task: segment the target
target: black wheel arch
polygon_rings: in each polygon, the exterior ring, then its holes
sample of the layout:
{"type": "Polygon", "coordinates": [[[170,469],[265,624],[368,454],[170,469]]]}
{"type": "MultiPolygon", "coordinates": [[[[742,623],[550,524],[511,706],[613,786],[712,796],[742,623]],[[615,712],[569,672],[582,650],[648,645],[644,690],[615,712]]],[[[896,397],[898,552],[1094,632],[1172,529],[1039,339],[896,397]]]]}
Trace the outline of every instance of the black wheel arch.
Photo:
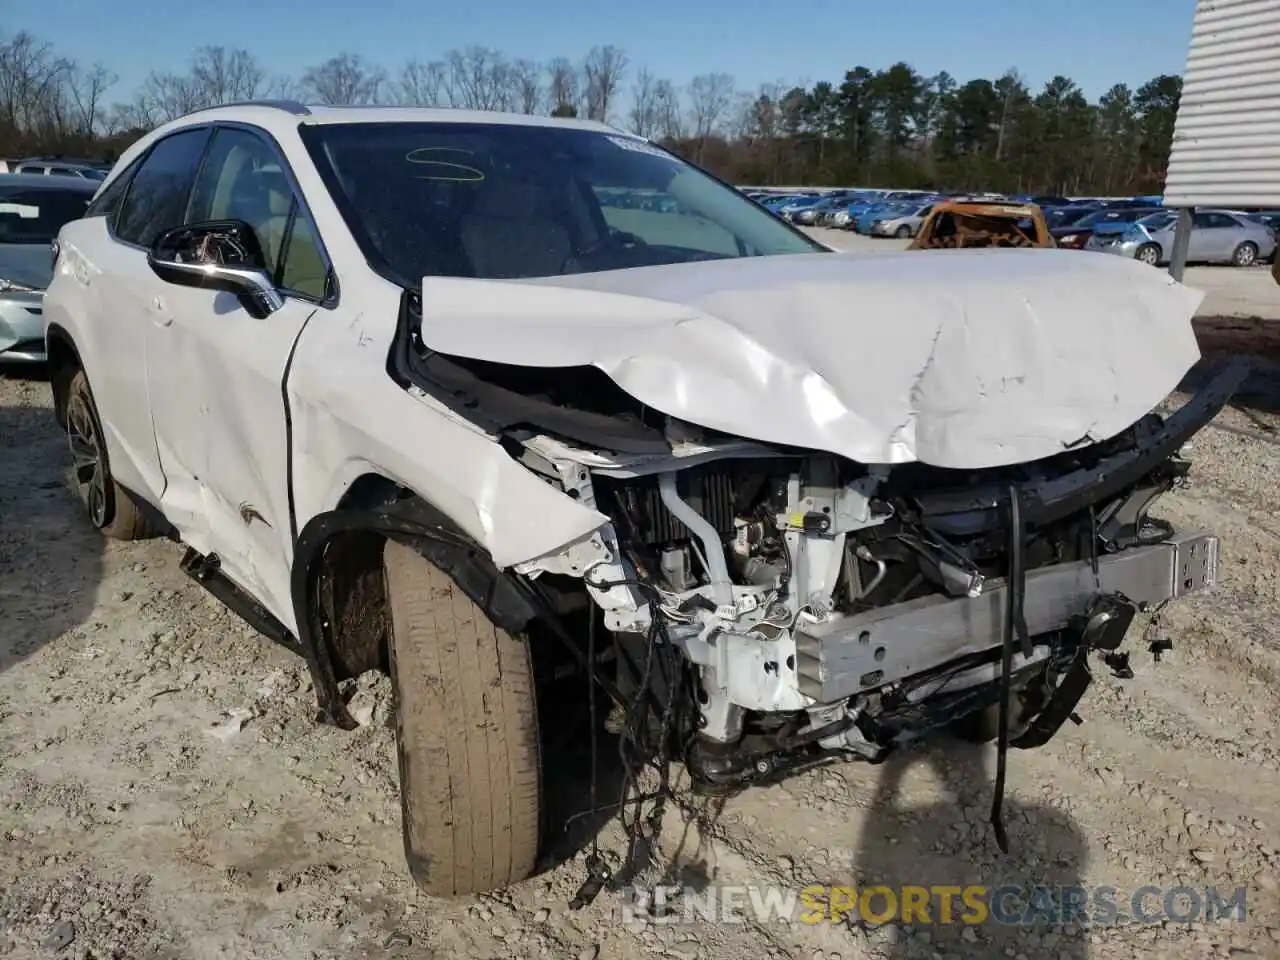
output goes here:
{"type": "Polygon", "coordinates": [[[70,333],[59,324],[52,324],[47,328],[46,335],[47,366],[53,397],[55,418],[60,428],[66,429],[66,410],[69,385],[76,371],[85,369],[78,349],[70,333]]]}
{"type": "Polygon", "coordinates": [[[358,477],[333,510],[316,515],[304,525],[295,543],[290,589],[301,646],[309,665],[319,707],[319,720],[348,730],[357,726],[345,706],[338,684],[369,669],[387,669],[389,622],[382,568],[382,548],[388,538],[410,545],[448,575],[497,626],[516,635],[545,611],[523,577],[498,569],[485,549],[464,533],[446,514],[409,489],[375,473],[358,477]]]}

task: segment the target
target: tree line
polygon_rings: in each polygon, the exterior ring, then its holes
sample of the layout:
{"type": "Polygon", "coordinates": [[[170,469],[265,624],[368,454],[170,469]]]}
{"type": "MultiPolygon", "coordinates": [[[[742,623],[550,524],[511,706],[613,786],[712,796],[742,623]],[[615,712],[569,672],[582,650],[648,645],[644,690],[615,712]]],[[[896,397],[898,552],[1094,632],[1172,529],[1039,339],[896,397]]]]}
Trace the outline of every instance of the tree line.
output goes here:
{"type": "Polygon", "coordinates": [[[597,45],[578,61],[563,56],[541,64],[478,45],[448,52],[439,60],[412,60],[393,71],[349,52],[315,65],[296,77],[272,75],[250,51],[209,45],[195,51],[184,72],[153,72],[128,99],[117,99],[118,77],[104,64],[83,65],[60,55],[52,44],[24,31],[0,37],[0,156],[63,155],[109,160],[152,127],[202,107],[241,100],[276,98],[328,104],[393,104],[510,111],[603,120],[657,141],[728,181],[761,185],[842,185],[1074,194],[1159,193],[1162,187],[1181,89],[1181,77],[1161,74],[1135,89],[1117,83],[1092,104],[1072,79],[1056,75],[1036,92],[1016,69],[961,83],[945,71],[926,77],[904,61],[878,71],[856,65],[839,82],[821,81],[809,87],[776,82],[743,91],[729,73],[705,73],[680,86],[633,63],[618,45],[597,45]]]}

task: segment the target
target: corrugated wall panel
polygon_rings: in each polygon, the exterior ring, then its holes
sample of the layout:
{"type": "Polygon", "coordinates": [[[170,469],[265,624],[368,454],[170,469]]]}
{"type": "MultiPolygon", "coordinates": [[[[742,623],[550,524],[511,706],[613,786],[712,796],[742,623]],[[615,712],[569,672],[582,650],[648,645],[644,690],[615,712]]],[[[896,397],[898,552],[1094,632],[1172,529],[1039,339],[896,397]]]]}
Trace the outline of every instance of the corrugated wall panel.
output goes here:
{"type": "Polygon", "coordinates": [[[1167,206],[1280,206],[1280,0],[1200,0],[1197,6],[1163,200],[1167,206]]]}

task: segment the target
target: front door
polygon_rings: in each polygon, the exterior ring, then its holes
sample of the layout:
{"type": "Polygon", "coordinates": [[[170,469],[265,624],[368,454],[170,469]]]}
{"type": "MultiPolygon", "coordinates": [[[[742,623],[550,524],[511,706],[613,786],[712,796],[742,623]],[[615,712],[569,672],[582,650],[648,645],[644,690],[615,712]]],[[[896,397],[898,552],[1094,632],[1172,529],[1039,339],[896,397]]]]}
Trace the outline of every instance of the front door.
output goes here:
{"type": "Polygon", "coordinates": [[[262,603],[286,626],[295,630],[289,583],[293,544],[290,508],[288,414],[283,386],[295,343],[324,297],[324,275],[311,222],[297,202],[286,168],[274,145],[252,129],[219,126],[192,194],[187,223],[232,219],[246,221],[257,233],[271,271],[285,296],[283,306],[262,320],[250,314],[235,294],[167,284],[161,292],[162,306],[148,345],[148,378],[157,446],[166,481],[165,514],[193,548],[218,557],[223,573],[262,603]],[[285,258],[305,266],[302,272],[286,268],[285,258]]]}

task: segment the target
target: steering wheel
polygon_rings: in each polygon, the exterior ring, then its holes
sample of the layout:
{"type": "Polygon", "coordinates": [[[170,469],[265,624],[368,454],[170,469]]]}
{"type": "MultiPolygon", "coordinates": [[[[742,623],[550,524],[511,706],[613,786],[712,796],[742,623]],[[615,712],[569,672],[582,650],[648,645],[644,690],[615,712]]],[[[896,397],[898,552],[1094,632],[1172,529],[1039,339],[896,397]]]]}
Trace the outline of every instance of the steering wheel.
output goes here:
{"type": "Polygon", "coordinates": [[[578,265],[584,260],[608,249],[616,247],[624,249],[647,247],[647,242],[642,238],[632,233],[610,229],[608,233],[602,236],[595,242],[569,256],[562,266],[562,270],[568,271],[570,265],[578,265]]]}

